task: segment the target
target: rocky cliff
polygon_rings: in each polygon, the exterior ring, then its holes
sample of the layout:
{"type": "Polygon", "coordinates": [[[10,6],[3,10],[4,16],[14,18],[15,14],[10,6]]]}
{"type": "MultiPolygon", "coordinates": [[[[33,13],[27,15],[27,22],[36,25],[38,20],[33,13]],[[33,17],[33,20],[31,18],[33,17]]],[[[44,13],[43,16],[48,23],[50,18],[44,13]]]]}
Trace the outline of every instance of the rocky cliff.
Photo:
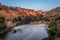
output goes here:
{"type": "Polygon", "coordinates": [[[43,21],[41,20],[45,18],[43,17],[51,18],[51,16],[60,15],[60,7],[55,8],[49,11],[45,11],[39,10],[36,11],[32,9],[30,9],[18,7],[9,6],[3,5],[0,3],[0,16],[3,16],[5,19],[5,24],[9,27],[15,26],[16,24],[29,23],[34,22],[32,21],[36,22],[39,21],[39,22],[43,21]]]}

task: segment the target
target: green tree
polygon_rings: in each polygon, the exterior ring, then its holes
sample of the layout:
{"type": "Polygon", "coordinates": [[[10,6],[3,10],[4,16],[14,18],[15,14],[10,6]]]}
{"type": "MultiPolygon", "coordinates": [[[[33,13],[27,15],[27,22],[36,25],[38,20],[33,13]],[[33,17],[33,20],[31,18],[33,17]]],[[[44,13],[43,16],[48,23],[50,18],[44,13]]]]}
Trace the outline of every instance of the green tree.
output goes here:
{"type": "Polygon", "coordinates": [[[4,37],[5,35],[9,30],[5,24],[5,18],[2,16],[0,16],[0,37],[4,37]]]}

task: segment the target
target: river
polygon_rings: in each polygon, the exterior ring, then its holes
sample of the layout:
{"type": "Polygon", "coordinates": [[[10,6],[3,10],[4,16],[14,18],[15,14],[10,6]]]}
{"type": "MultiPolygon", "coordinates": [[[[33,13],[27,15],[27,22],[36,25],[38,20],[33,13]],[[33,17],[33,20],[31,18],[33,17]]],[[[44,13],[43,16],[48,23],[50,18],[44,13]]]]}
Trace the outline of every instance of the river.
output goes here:
{"type": "Polygon", "coordinates": [[[8,32],[4,40],[41,40],[46,37],[48,37],[48,34],[46,30],[48,27],[46,24],[34,24],[36,25],[31,24],[33,25],[29,24],[28,25],[24,25],[18,26],[13,28],[11,32],[10,30],[9,34],[8,32]],[[14,31],[15,29],[15,33],[14,31]]]}

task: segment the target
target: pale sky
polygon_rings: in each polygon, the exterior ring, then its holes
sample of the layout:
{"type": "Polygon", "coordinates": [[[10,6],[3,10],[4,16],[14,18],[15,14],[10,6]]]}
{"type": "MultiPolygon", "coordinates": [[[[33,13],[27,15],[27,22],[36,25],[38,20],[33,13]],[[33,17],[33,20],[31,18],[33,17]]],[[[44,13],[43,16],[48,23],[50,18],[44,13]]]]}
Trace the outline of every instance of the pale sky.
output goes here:
{"type": "Polygon", "coordinates": [[[0,0],[0,3],[4,4],[2,5],[13,6],[17,6],[23,8],[25,8],[37,10],[43,10],[47,11],[52,9],[53,8],[60,7],[60,0],[0,0]]]}

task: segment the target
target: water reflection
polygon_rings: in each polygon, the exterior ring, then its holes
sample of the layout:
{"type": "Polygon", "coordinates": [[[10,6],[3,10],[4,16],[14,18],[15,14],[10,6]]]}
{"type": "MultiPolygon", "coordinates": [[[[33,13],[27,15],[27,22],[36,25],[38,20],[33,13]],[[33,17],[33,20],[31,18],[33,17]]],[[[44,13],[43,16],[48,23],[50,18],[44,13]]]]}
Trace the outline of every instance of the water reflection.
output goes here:
{"type": "Polygon", "coordinates": [[[48,28],[46,24],[36,24],[34,25],[24,25],[16,27],[13,28],[13,32],[9,32],[6,36],[5,40],[41,40],[46,37],[48,37],[48,34],[46,30],[48,28]]]}

